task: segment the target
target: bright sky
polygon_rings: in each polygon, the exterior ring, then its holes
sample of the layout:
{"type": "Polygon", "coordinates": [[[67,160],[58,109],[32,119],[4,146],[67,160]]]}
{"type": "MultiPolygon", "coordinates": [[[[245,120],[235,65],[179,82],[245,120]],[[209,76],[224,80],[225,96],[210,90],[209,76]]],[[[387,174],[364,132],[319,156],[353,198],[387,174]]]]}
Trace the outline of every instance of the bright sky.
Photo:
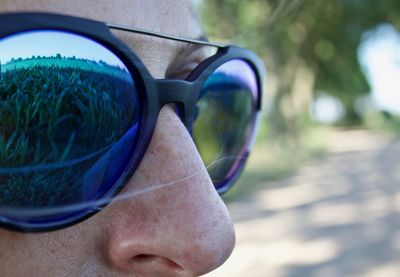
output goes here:
{"type": "Polygon", "coordinates": [[[321,92],[319,97],[315,99],[315,100],[311,106],[309,111],[313,119],[321,123],[331,124],[339,120],[343,115],[343,107],[338,99],[321,92]]]}
{"type": "MultiPolygon", "coordinates": [[[[366,101],[374,107],[385,110],[400,116],[400,33],[392,26],[388,24],[383,24],[365,34],[359,48],[358,52],[359,60],[370,84],[371,88],[371,101],[366,101]]],[[[322,94],[313,104],[310,111],[314,119],[323,123],[332,123],[339,119],[343,112],[340,102],[330,96],[322,94]]]]}
{"type": "Polygon", "coordinates": [[[106,48],[91,40],[77,35],[61,31],[32,31],[17,35],[16,35],[0,40],[0,59],[2,64],[5,64],[11,60],[11,58],[29,58],[34,55],[47,56],[54,56],[59,53],[61,56],[81,58],[96,61],[102,60],[111,65],[119,66],[125,68],[121,61],[110,51],[106,48]]]}
{"type": "Polygon", "coordinates": [[[400,116],[400,34],[389,24],[379,26],[365,35],[362,43],[359,49],[359,59],[364,68],[371,86],[372,91],[371,96],[374,103],[378,108],[387,110],[400,116]]]}

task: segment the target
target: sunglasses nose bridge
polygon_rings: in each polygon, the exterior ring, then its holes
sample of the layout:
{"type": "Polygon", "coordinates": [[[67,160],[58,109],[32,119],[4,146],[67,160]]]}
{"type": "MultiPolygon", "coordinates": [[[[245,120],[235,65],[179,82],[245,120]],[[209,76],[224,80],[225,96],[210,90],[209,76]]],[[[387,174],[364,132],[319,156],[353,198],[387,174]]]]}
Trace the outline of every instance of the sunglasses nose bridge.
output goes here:
{"type": "Polygon", "coordinates": [[[173,80],[161,79],[156,81],[156,85],[158,97],[159,98],[160,108],[167,104],[171,104],[172,103],[177,104],[177,108],[178,114],[185,125],[190,129],[191,122],[194,114],[196,102],[198,95],[199,90],[195,83],[193,83],[183,80],[173,80]]]}
{"type": "Polygon", "coordinates": [[[156,81],[156,85],[158,93],[159,101],[162,106],[169,103],[183,103],[183,104],[187,103],[194,98],[195,100],[194,89],[194,84],[190,82],[183,80],[169,80],[164,79],[156,81]]]}

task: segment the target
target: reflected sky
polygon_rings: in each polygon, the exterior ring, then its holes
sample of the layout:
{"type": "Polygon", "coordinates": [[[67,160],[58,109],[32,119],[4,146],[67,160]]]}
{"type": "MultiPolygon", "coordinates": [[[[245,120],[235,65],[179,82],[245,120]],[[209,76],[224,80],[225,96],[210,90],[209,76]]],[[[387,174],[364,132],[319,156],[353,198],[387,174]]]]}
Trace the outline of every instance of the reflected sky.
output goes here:
{"type": "Polygon", "coordinates": [[[245,61],[237,59],[228,62],[219,67],[215,72],[220,72],[232,77],[233,77],[241,81],[242,81],[242,83],[246,84],[248,88],[250,88],[255,98],[255,100],[258,96],[257,82],[256,77],[253,70],[251,68],[245,61]]]}
{"type": "Polygon", "coordinates": [[[1,64],[6,64],[13,58],[15,59],[20,58],[24,59],[39,55],[48,57],[60,54],[64,57],[71,57],[75,56],[77,58],[91,60],[99,62],[101,60],[108,64],[121,67],[126,69],[122,62],[109,50],[103,46],[87,38],[62,31],[30,31],[22,34],[14,35],[10,37],[0,40],[0,56],[1,64]]]}

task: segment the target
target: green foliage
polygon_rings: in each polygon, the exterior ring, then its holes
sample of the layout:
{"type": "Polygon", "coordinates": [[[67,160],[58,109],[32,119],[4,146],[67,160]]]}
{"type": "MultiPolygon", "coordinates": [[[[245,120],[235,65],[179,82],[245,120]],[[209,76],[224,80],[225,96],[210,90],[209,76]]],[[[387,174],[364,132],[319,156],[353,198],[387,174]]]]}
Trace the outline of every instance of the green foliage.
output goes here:
{"type": "Polygon", "coordinates": [[[228,0],[203,0],[202,12],[208,33],[214,38],[224,40],[228,39],[254,50],[264,57],[271,80],[277,81],[277,87],[272,91],[273,95],[270,116],[270,124],[276,133],[296,132],[303,125],[298,119],[308,112],[307,99],[310,103],[313,94],[319,91],[335,96],[341,101],[345,109],[345,117],[344,122],[348,124],[360,124],[361,120],[355,110],[354,101],[362,95],[369,93],[369,86],[358,62],[357,49],[364,33],[382,22],[386,22],[400,28],[400,2],[396,0],[380,1],[371,0],[357,1],[338,0],[334,1],[306,0],[250,0],[246,1],[228,0]],[[302,72],[308,72],[312,75],[308,84],[296,81],[301,80],[302,72]],[[304,104],[299,104],[299,95],[305,99],[304,104]],[[306,91],[303,87],[310,87],[306,91]]]}
{"type": "Polygon", "coordinates": [[[393,135],[399,136],[400,134],[400,116],[396,116],[386,111],[369,111],[369,112],[365,114],[363,118],[364,122],[364,126],[370,130],[374,131],[387,133],[393,135]]]}
{"type": "Polygon", "coordinates": [[[134,109],[136,100],[133,91],[133,83],[125,79],[112,77],[116,70],[113,66],[107,69],[103,63],[97,70],[89,70],[82,60],[65,60],[49,63],[50,58],[36,58],[27,60],[14,60],[2,68],[0,84],[0,166],[4,172],[0,173],[0,203],[16,205],[50,205],[54,202],[59,204],[71,202],[79,192],[83,174],[94,164],[99,157],[124,135],[136,120],[137,113],[134,109]],[[69,165],[68,162],[75,160],[80,161],[69,165]],[[65,184],[66,188],[59,188],[60,184],[65,184]],[[29,168],[38,168],[38,170],[29,170],[29,168]],[[9,173],[4,173],[9,169],[9,173]]]}
{"type": "Polygon", "coordinates": [[[309,107],[313,100],[321,93],[337,98],[344,106],[344,116],[341,125],[361,125],[365,120],[367,126],[381,126],[383,122],[391,122],[392,128],[399,128],[399,120],[395,118],[387,119],[384,114],[367,115],[363,120],[355,110],[355,102],[360,97],[369,93],[370,89],[369,85],[358,60],[358,47],[365,33],[382,23],[392,24],[395,28],[400,29],[400,1],[394,0],[379,1],[373,0],[335,0],[331,1],[311,0],[203,0],[200,5],[202,17],[211,40],[226,41],[252,49],[262,57],[267,67],[266,93],[264,95],[265,118],[261,124],[263,135],[259,140],[243,176],[238,182],[242,184],[237,186],[224,197],[230,200],[264,181],[280,178],[292,172],[304,161],[322,154],[324,137],[309,117],[309,107]],[[310,135],[315,133],[317,138],[310,139],[310,135]]]}

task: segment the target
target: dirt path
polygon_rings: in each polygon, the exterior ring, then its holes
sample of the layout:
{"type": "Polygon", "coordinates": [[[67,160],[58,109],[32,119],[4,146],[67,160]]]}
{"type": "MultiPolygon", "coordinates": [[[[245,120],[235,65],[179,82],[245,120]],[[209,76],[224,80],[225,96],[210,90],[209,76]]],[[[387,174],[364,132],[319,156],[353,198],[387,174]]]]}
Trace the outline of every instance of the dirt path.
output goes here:
{"type": "Polygon", "coordinates": [[[235,277],[261,277],[298,276],[302,277],[357,276],[366,276],[399,277],[400,271],[400,140],[375,135],[362,131],[336,132],[331,140],[328,158],[303,168],[293,177],[266,185],[267,189],[257,191],[239,202],[230,203],[229,207],[235,222],[237,233],[237,246],[232,256],[222,268],[206,276],[235,277]]]}

